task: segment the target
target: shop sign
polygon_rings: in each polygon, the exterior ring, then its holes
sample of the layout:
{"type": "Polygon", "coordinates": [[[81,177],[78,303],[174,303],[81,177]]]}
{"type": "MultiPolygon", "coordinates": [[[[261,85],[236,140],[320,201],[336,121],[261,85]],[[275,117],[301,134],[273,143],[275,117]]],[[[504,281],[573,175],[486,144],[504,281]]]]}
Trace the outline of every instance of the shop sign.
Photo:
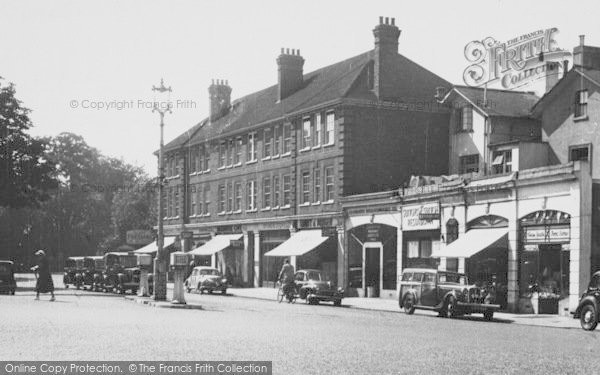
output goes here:
{"type": "Polygon", "coordinates": [[[333,226],[327,226],[321,228],[321,236],[324,237],[332,237],[337,236],[337,228],[333,226]]]}
{"type": "Polygon", "coordinates": [[[535,243],[558,242],[570,242],[570,227],[524,227],[524,243],[535,243]]]}
{"type": "Polygon", "coordinates": [[[146,245],[154,241],[154,233],[150,230],[130,230],[126,232],[126,240],[127,244],[132,245],[146,245]]]}
{"type": "Polygon", "coordinates": [[[423,230],[440,229],[440,216],[439,205],[437,202],[432,204],[415,205],[411,206],[406,206],[402,208],[402,231],[419,230],[423,230]]]}
{"type": "Polygon", "coordinates": [[[366,228],[367,230],[367,242],[378,242],[380,237],[380,226],[377,224],[368,224],[366,228]]]}
{"type": "Polygon", "coordinates": [[[241,239],[237,239],[239,240],[230,240],[230,247],[237,248],[243,248],[244,246],[244,241],[241,239]]]}

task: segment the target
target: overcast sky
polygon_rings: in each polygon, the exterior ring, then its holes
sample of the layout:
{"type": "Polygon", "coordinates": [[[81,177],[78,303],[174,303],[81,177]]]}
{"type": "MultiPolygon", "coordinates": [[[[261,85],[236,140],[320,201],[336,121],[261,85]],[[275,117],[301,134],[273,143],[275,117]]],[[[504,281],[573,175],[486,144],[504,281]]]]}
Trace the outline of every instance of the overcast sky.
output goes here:
{"type": "Polygon", "coordinates": [[[304,71],[309,72],[374,48],[372,31],[380,16],[394,17],[402,32],[399,41],[400,53],[453,83],[462,84],[462,74],[467,65],[463,49],[468,42],[490,36],[505,41],[536,30],[557,27],[560,31],[556,37],[559,47],[570,50],[579,43],[578,35],[586,33],[586,44],[600,46],[600,3],[596,0],[572,2],[560,1],[305,1],[54,1],[0,0],[0,22],[3,29],[1,41],[0,76],[16,84],[18,97],[33,111],[34,135],[54,135],[66,131],[82,135],[88,143],[105,153],[144,167],[151,174],[155,174],[156,160],[152,153],[159,145],[158,115],[143,107],[145,102],[153,100],[152,85],[158,85],[162,76],[172,88],[171,100],[181,104],[166,118],[165,137],[167,141],[182,133],[206,116],[208,111],[207,89],[211,79],[227,79],[233,88],[232,100],[276,83],[276,59],[281,47],[300,49],[305,60],[304,71]],[[101,102],[127,103],[132,105],[120,110],[83,108],[101,102]]]}

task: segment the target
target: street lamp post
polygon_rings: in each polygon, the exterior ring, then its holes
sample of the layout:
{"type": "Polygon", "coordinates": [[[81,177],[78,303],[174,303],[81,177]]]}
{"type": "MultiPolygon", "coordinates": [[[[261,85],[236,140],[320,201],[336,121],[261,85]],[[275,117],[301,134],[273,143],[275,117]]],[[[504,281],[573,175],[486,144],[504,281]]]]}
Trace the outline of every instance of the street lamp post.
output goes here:
{"type": "MultiPolygon", "coordinates": [[[[162,301],[166,300],[167,290],[167,257],[164,251],[164,244],[163,221],[164,214],[163,209],[163,196],[164,168],[163,157],[164,139],[164,117],[166,113],[172,113],[170,101],[167,101],[166,107],[161,105],[154,100],[152,112],[157,112],[160,116],[160,145],[158,159],[158,222],[157,255],[154,261],[154,293],[153,298],[158,301],[162,301]]],[[[166,88],[162,79],[159,87],[153,86],[152,91],[163,93],[172,91],[170,86],[166,88]]]]}

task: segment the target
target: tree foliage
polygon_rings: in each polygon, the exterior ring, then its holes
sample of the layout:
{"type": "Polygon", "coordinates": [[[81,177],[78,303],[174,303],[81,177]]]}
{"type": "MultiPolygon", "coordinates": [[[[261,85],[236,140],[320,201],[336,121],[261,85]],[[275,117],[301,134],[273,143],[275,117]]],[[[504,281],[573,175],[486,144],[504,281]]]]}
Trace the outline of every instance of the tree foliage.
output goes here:
{"type": "Polygon", "coordinates": [[[18,208],[23,207],[36,207],[50,198],[49,192],[56,188],[56,181],[53,177],[53,164],[47,158],[45,154],[45,144],[42,140],[31,137],[27,132],[32,126],[29,116],[30,110],[22,106],[22,102],[15,97],[15,88],[12,83],[6,84],[0,76],[0,207],[18,208]]]}

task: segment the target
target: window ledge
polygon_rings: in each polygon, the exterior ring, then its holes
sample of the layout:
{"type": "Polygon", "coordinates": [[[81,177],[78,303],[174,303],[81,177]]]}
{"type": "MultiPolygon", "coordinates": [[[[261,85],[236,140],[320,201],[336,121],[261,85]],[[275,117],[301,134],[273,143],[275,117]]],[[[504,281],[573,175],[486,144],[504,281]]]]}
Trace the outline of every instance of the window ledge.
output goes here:
{"type": "Polygon", "coordinates": [[[271,209],[271,207],[264,207],[266,208],[263,208],[260,210],[264,212],[265,211],[270,211],[271,209]]]}
{"type": "Polygon", "coordinates": [[[198,175],[202,173],[201,171],[199,171],[190,173],[189,172],[189,176],[194,176],[198,175]]]}
{"type": "Polygon", "coordinates": [[[218,167],[217,170],[220,171],[224,170],[227,168],[224,166],[220,166],[222,167],[218,167]]]}
{"type": "Polygon", "coordinates": [[[306,147],[301,149],[300,148],[299,152],[306,152],[311,150],[311,149],[310,147],[306,147]]]}
{"type": "Polygon", "coordinates": [[[268,156],[261,159],[263,161],[271,160],[272,157],[270,156],[268,156]]]}
{"type": "Polygon", "coordinates": [[[290,209],[291,206],[288,204],[280,207],[281,210],[290,209]]]}
{"type": "Polygon", "coordinates": [[[256,213],[257,211],[256,207],[255,209],[245,210],[246,213],[256,213]]]}
{"type": "Polygon", "coordinates": [[[312,206],[316,206],[322,204],[320,203],[322,202],[319,201],[311,203],[312,206]]]}
{"type": "Polygon", "coordinates": [[[323,147],[331,147],[335,145],[335,143],[333,142],[329,142],[331,143],[324,144],[323,147]]]}
{"type": "Polygon", "coordinates": [[[270,158],[275,159],[276,159],[280,158],[280,154],[275,154],[277,155],[274,155],[270,158]]]}
{"type": "Polygon", "coordinates": [[[329,200],[322,203],[324,205],[330,205],[335,203],[334,200],[329,200]]]}
{"type": "Polygon", "coordinates": [[[587,121],[588,119],[588,115],[583,115],[585,116],[581,116],[575,117],[574,115],[573,120],[574,122],[587,121]]]}
{"type": "Polygon", "coordinates": [[[210,167],[209,169],[202,171],[202,173],[207,174],[205,173],[210,173],[211,171],[210,167]]]}
{"type": "Polygon", "coordinates": [[[321,147],[320,143],[319,145],[315,146],[314,146],[310,149],[314,150],[322,148],[321,147]]]}
{"type": "Polygon", "coordinates": [[[217,213],[218,216],[223,216],[227,213],[224,211],[217,213]]]}
{"type": "Polygon", "coordinates": [[[299,204],[298,207],[307,207],[311,205],[311,203],[309,202],[304,202],[306,203],[299,204]]]}
{"type": "Polygon", "coordinates": [[[232,214],[241,214],[242,212],[242,210],[237,210],[232,212],[234,213],[232,214]]]}
{"type": "Polygon", "coordinates": [[[257,159],[252,159],[254,160],[250,160],[246,162],[246,165],[251,164],[257,163],[257,159]]]}
{"type": "Polygon", "coordinates": [[[291,155],[291,151],[289,151],[284,153],[280,156],[283,157],[289,156],[291,155]]]}
{"type": "Polygon", "coordinates": [[[176,179],[180,177],[179,173],[178,175],[171,176],[167,177],[165,177],[165,181],[166,179],[167,181],[176,179]]]}
{"type": "Polygon", "coordinates": [[[233,167],[239,167],[243,164],[240,162],[238,162],[234,164],[233,167]]]}

